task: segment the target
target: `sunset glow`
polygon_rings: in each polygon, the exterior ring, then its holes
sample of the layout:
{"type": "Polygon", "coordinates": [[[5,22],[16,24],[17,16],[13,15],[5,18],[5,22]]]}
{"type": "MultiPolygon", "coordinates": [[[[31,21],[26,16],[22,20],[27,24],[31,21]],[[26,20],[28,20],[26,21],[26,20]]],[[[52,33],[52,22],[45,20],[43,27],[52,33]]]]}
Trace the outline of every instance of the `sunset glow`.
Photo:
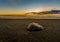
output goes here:
{"type": "Polygon", "coordinates": [[[60,11],[60,0],[0,0],[0,15],[24,15],[25,13],[32,12],[40,12],[44,11],[53,10],[59,9],[60,11]]]}
{"type": "Polygon", "coordinates": [[[22,15],[26,13],[27,12],[15,11],[2,11],[1,13],[0,11],[0,15],[22,15]]]}

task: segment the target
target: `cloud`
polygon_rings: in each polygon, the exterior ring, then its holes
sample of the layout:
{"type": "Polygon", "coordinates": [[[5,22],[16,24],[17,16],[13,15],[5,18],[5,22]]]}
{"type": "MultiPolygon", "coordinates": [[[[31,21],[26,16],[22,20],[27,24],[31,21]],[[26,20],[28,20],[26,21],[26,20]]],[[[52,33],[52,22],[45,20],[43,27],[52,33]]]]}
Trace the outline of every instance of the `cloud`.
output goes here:
{"type": "Polygon", "coordinates": [[[42,11],[47,11],[56,9],[53,7],[44,7],[46,8],[41,8],[42,11]]]}

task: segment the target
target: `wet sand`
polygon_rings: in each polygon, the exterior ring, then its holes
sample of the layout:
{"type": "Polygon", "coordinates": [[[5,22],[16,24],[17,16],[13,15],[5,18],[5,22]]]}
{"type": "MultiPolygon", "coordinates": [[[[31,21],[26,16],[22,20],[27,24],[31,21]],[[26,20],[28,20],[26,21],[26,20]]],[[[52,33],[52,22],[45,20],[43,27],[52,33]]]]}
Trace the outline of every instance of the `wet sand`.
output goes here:
{"type": "Polygon", "coordinates": [[[60,42],[60,20],[58,19],[0,19],[0,42],[60,42]],[[39,24],[44,26],[46,28],[44,30],[37,32],[30,32],[26,30],[28,29],[26,29],[28,24],[32,22],[36,22],[39,23],[39,24]]]}

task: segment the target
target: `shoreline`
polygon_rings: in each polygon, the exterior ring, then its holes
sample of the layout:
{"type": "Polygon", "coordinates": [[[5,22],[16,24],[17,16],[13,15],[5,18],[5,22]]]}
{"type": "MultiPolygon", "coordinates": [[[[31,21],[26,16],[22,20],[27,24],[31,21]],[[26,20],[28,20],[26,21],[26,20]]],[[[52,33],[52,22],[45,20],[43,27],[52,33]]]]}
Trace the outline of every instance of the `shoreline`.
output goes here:
{"type": "Polygon", "coordinates": [[[0,16],[0,19],[60,19],[60,17],[58,16],[26,16],[28,17],[20,16],[22,17],[14,16],[0,16]]]}

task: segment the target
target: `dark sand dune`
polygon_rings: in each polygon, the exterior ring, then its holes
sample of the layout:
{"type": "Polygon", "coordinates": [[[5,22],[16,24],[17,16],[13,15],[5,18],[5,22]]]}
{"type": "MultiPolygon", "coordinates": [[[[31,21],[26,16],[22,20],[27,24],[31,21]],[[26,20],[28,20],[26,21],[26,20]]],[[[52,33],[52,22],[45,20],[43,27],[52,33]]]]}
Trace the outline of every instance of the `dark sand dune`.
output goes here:
{"type": "Polygon", "coordinates": [[[44,19],[46,20],[42,19],[0,19],[0,42],[60,42],[60,20],[56,19],[44,19]],[[44,26],[46,28],[44,30],[37,32],[30,32],[26,30],[27,25],[31,22],[36,22],[44,26]]]}

